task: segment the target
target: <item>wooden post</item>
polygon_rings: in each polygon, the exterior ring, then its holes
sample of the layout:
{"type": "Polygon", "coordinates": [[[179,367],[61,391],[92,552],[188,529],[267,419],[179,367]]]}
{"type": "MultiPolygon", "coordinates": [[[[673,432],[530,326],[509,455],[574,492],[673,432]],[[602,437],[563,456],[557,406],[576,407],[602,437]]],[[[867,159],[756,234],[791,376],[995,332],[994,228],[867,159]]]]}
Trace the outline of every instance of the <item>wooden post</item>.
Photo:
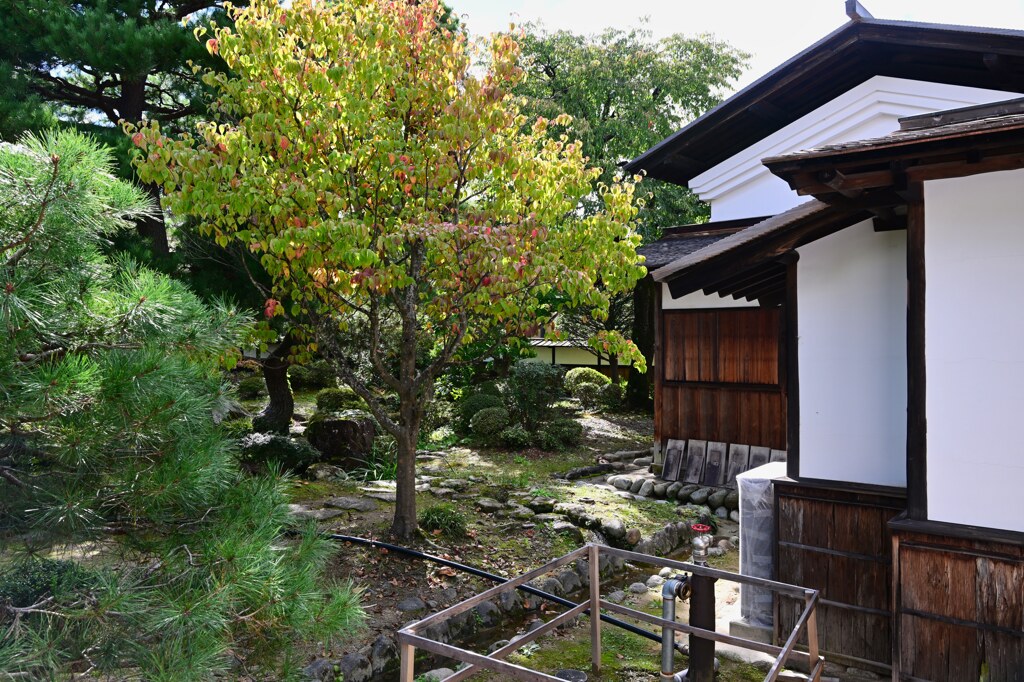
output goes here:
{"type": "Polygon", "coordinates": [[[595,677],[600,675],[601,665],[601,625],[600,602],[600,575],[599,568],[600,550],[598,544],[591,544],[589,554],[590,598],[590,612],[592,659],[592,671],[595,677]]]}
{"type": "Polygon", "coordinates": [[[807,621],[808,655],[809,653],[809,672],[813,675],[818,663],[819,652],[818,641],[818,635],[816,619],[816,605],[814,602],[814,592],[808,592],[805,597],[805,608],[810,610],[807,621]]]}
{"type": "Polygon", "coordinates": [[[400,682],[414,682],[415,648],[411,645],[402,643],[400,646],[400,682]]]}

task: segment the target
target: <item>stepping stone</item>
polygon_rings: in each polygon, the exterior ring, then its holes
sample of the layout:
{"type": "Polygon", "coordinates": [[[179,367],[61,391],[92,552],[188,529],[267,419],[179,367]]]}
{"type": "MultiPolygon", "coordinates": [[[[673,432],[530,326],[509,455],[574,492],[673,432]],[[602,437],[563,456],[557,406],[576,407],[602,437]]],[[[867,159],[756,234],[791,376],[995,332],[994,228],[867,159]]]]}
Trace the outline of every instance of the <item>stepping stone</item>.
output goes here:
{"type": "Polygon", "coordinates": [[[398,495],[394,492],[388,492],[380,491],[378,492],[368,492],[366,497],[386,502],[395,503],[398,495]]]}
{"type": "Polygon", "coordinates": [[[426,603],[420,598],[416,596],[408,597],[400,601],[396,606],[399,611],[408,612],[420,611],[426,609],[427,607],[426,603]]]}
{"type": "Polygon", "coordinates": [[[312,519],[318,521],[325,521],[342,515],[344,513],[340,510],[320,509],[312,509],[303,505],[293,504],[289,504],[289,511],[292,516],[302,519],[312,519]]]}
{"type": "Polygon", "coordinates": [[[339,496],[330,498],[324,501],[325,506],[338,509],[359,511],[366,512],[376,510],[379,506],[374,500],[363,497],[355,497],[339,496]]]}

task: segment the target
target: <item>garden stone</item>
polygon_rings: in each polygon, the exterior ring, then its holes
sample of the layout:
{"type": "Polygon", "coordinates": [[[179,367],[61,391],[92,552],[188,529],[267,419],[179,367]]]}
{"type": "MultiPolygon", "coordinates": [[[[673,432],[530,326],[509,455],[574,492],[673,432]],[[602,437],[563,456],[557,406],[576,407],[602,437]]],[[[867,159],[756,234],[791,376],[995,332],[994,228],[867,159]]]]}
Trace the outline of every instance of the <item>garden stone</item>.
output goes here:
{"type": "Polygon", "coordinates": [[[566,594],[570,594],[578,590],[582,587],[579,577],[574,572],[566,570],[560,573],[559,573],[557,577],[562,586],[566,594]]]}
{"type": "Polygon", "coordinates": [[[626,531],[625,540],[626,543],[631,546],[634,546],[641,541],[642,537],[640,530],[635,528],[632,528],[626,531]]]}
{"type": "Polygon", "coordinates": [[[522,603],[518,593],[515,589],[511,591],[502,593],[499,597],[499,604],[502,610],[510,614],[518,614],[522,609],[522,603]]]}
{"type": "Polygon", "coordinates": [[[251,433],[240,439],[239,444],[241,461],[257,465],[264,465],[272,461],[278,462],[284,469],[302,472],[322,458],[321,454],[301,440],[294,440],[288,437],[271,433],[251,433]]]}
{"type": "Polygon", "coordinates": [[[633,483],[633,479],[627,476],[617,476],[612,484],[616,488],[620,490],[629,490],[633,483]]]}
{"type": "Polygon", "coordinates": [[[604,534],[610,538],[616,540],[623,539],[626,534],[626,530],[622,521],[618,519],[605,519],[601,521],[601,529],[604,534]]]}
{"type": "Polygon", "coordinates": [[[394,640],[389,636],[382,634],[375,639],[372,645],[370,658],[372,671],[375,675],[380,674],[392,661],[396,657],[397,651],[397,647],[394,640]]]}
{"type": "Polygon", "coordinates": [[[545,622],[539,619],[535,619],[529,623],[527,629],[527,633],[532,632],[544,626],[545,622]]]}
{"type": "Polygon", "coordinates": [[[739,492],[735,490],[728,492],[722,504],[731,511],[739,510],[739,492]]]}
{"type": "Polygon", "coordinates": [[[564,592],[562,584],[556,577],[549,577],[540,582],[539,589],[543,591],[560,597],[564,592]]]}
{"type": "Polygon", "coordinates": [[[582,671],[570,669],[563,669],[555,672],[554,677],[571,682],[588,682],[588,677],[586,673],[582,671]]]}
{"type": "Polygon", "coordinates": [[[613,470],[613,466],[609,463],[600,463],[590,466],[575,468],[570,470],[564,474],[564,478],[568,480],[577,480],[583,478],[594,476],[613,470]]]}
{"type": "Polygon", "coordinates": [[[659,571],[658,575],[662,577],[667,579],[672,575],[673,571],[671,568],[665,567],[659,571]]]}
{"type": "Polygon", "coordinates": [[[738,535],[734,535],[729,538],[731,544],[738,547],[740,542],[740,539],[738,535]]]}
{"type": "Polygon", "coordinates": [[[653,462],[653,457],[640,457],[633,460],[633,466],[646,467],[650,466],[653,462]]]}
{"type": "Polygon", "coordinates": [[[439,484],[443,487],[458,490],[464,490],[470,486],[470,481],[464,479],[453,478],[444,480],[439,484]]]}
{"type": "Polygon", "coordinates": [[[727,550],[735,549],[731,542],[727,539],[723,539],[718,541],[717,545],[724,550],[729,551],[727,550]]]}
{"type": "Polygon", "coordinates": [[[719,557],[724,556],[725,552],[722,548],[716,546],[711,548],[707,549],[708,556],[715,557],[719,557]]]}
{"type": "Polygon", "coordinates": [[[729,516],[730,520],[731,520],[738,523],[740,522],[740,513],[738,510],[734,510],[730,512],[729,516]]]}
{"type": "Polygon", "coordinates": [[[669,499],[676,499],[679,491],[683,486],[684,484],[678,481],[670,484],[666,490],[665,497],[669,499]]]}
{"type": "Polygon", "coordinates": [[[606,601],[617,604],[622,602],[626,597],[625,591],[618,590],[613,592],[606,597],[606,601]]]}
{"type": "Polygon", "coordinates": [[[624,558],[616,556],[612,556],[610,561],[610,565],[614,573],[615,572],[621,572],[625,568],[626,562],[624,558]]]}
{"type": "Polygon", "coordinates": [[[690,503],[698,505],[703,505],[707,502],[708,498],[714,491],[712,488],[702,488],[695,491],[690,495],[690,503]]]}
{"type": "Polygon", "coordinates": [[[479,510],[485,513],[494,513],[504,508],[504,505],[496,500],[484,497],[476,500],[475,505],[479,510]]]}
{"type": "Polygon", "coordinates": [[[554,523],[560,521],[565,521],[566,517],[563,515],[551,513],[538,513],[533,519],[534,522],[539,523],[554,523]]]}
{"type": "Polygon", "coordinates": [[[583,513],[576,518],[577,524],[584,527],[595,529],[599,528],[601,524],[601,520],[593,514],[583,513]]]}
{"type": "Polygon", "coordinates": [[[615,495],[623,499],[629,500],[633,500],[638,498],[636,496],[628,492],[624,491],[618,491],[615,495]]]}
{"type": "Polygon", "coordinates": [[[665,583],[665,579],[659,575],[651,575],[646,582],[646,586],[649,588],[656,588],[661,586],[665,583]]]}
{"type": "Polygon", "coordinates": [[[659,499],[663,499],[666,497],[668,488],[670,487],[670,483],[660,483],[653,486],[653,496],[659,499]]]}
{"type": "Polygon", "coordinates": [[[365,455],[371,452],[376,432],[375,423],[369,414],[360,410],[347,410],[334,415],[314,418],[308,423],[305,435],[308,442],[322,454],[324,460],[350,470],[365,464],[365,455]]]}
{"type": "Polygon", "coordinates": [[[307,480],[324,481],[346,481],[349,477],[347,473],[340,467],[322,462],[317,462],[310,465],[305,471],[304,476],[307,480]]]}
{"type": "Polygon", "coordinates": [[[510,644],[510,640],[506,639],[496,641],[489,646],[487,651],[489,655],[505,646],[510,644]]]}
{"type": "MultiPolygon", "coordinates": [[[[392,503],[396,502],[397,496],[395,492],[379,490],[371,490],[367,492],[366,497],[372,498],[378,500],[392,503]]],[[[360,489],[365,491],[367,489],[360,489]]]]}
{"type": "Polygon", "coordinates": [[[331,682],[335,679],[334,668],[334,664],[327,659],[318,657],[303,669],[303,673],[306,679],[312,682],[331,682]]]}
{"type": "Polygon", "coordinates": [[[431,488],[430,492],[435,496],[440,497],[447,497],[453,495],[455,491],[451,489],[447,488],[431,488]]]}
{"type": "Polygon", "coordinates": [[[423,682],[441,682],[445,679],[455,674],[454,670],[447,668],[439,668],[427,672],[423,676],[423,682]]]}
{"type": "Polygon", "coordinates": [[[692,494],[700,489],[700,486],[693,484],[684,484],[679,490],[676,497],[679,502],[684,503],[688,502],[691,498],[692,494]]]}
{"type": "Polygon", "coordinates": [[[538,497],[527,502],[526,506],[530,508],[533,512],[540,514],[553,512],[555,501],[548,498],[538,497]]]}
{"type": "Polygon", "coordinates": [[[635,582],[630,585],[628,589],[631,593],[638,594],[644,594],[648,592],[648,587],[643,583],[639,582],[635,582]]]}
{"type": "Polygon", "coordinates": [[[708,496],[707,504],[710,508],[715,509],[724,505],[725,498],[728,494],[728,490],[717,490],[708,496]]]}
{"type": "Polygon", "coordinates": [[[292,516],[301,519],[310,519],[318,521],[325,521],[342,515],[344,513],[340,510],[318,509],[312,509],[300,504],[288,504],[289,512],[292,516]]]}
{"type": "Polygon", "coordinates": [[[628,491],[634,494],[639,493],[645,483],[647,482],[646,479],[638,478],[634,479],[628,491]]]}
{"type": "Polygon", "coordinates": [[[578,504],[564,503],[555,503],[554,509],[554,513],[562,514],[571,518],[580,514],[584,513],[584,507],[578,504]]]}
{"type": "Polygon", "coordinates": [[[639,490],[638,493],[641,497],[651,497],[654,489],[654,482],[648,479],[644,481],[639,490]]]}
{"type": "Polygon", "coordinates": [[[714,514],[721,519],[728,519],[730,511],[724,506],[720,506],[715,509],[714,514]]]}
{"type": "Polygon", "coordinates": [[[337,496],[328,499],[324,501],[324,505],[332,508],[365,512],[376,510],[379,506],[374,500],[360,497],[337,496]]]}
{"type": "Polygon", "coordinates": [[[552,530],[558,533],[564,533],[578,543],[582,544],[584,541],[584,536],[581,530],[573,524],[567,521],[557,521],[552,524],[552,530]]]}
{"type": "Polygon", "coordinates": [[[478,615],[480,619],[480,625],[485,628],[493,627],[497,625],[501,622],[501,612],[497,605],[491,601],[484,601],[475,607],[475,611],[478,615]]]}
{"type": "Polygon", "coordinates": [[[425,609],[427,605],[422,599],[417,596],[411,596],[400,601],[396,606],[399,611],[406,612],[420,611],[425,609]]]}
{"type": "Polygon", "coordinates": [[[512,508],[511,513],[512,517],[518,520],[526,520],[531,519],[536,515],[533,511],[523,506],[516,506],[512,508]]]}
{"type": "Polygon", "coordinates": [[[345,682],[365,682],[371,678],[373,674],[372,666],[370,661],[365,655],[358,653],[350,653],[339,660],[338,665],[338,672],[337,676],[345,682]]]}

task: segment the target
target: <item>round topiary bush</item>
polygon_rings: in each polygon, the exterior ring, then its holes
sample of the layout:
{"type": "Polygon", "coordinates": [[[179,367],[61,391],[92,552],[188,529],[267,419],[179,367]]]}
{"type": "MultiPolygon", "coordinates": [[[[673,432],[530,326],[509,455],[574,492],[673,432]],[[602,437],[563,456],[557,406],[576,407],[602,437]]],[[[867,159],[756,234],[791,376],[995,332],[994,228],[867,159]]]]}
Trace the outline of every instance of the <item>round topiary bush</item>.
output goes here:
{"type": "Polygon", "coordinates": [[[591,383],[583,383],[578,385],[573,395],[585,409],[594,409],[600,404],[601,392],[607,386],[591,383]]]}
{"type": "Polygon", "coordinates": [[[588,367],[579,367],[568,371],[565,376],[564,384],[567,391],[576,398],[576,393],[580,386],[588,384],[595,384],[599,386],[610,384],[610,378],[595,369],[588,367]]]}
{"type": "Polygon", "coordinates": [[[564,376],[562,368],[544,363],[528,361],[520,361],[511,366],[506,383],[507,405],[514,419],[529,429],[533,429],[550,415],[554,402],[561,397],[564,376]]]}
{"type": "Polygon", "coordinates": [[[293,365],[289,367],[288,372],[290,384],[293,390],[302,390],[332,388],[338,384],[334,371],[327,362],[317,361],[306,365],[293,365]]]}
{"type": "Polygon", "coordinates": [[[243,378],[238,384],[237,389],[238,397],[243,400],[253,400],[263,395],[266,395],[266,385],[262,375],[254,375],[243,378]]]}
{"type": "Polygon", "coordinates": [[[433,532],[453,538],[464,537],[467,531],[467,523],[465,515],[450,503],[441,503],[421,511],[418,517],[418,523],[420,527],[429,532],[433,532]]]}
{"type": "Polygon", "coordinates": [[[508,411],[501,407],[490,407],[479,411],[473,417],[470,423],[472,432],[479,437],[489,440],[495,439],[509,423],[509,415],[508,411]]]}
{"type": "Polygon", "coordinates": [[[609,410],[615,410],[620,408],[622,404],[623,394],[623,390],[621,386],[617,384],[610,383],[600,387],[598,393],[598,400],[601,406],[609,410]]]}
{"type": "Polygon", "coordinates": [[[318,411],[323,412],[334,412],[353,409],[364,410],[368,409],[366,402],[351,389],[347,387],[341,388],[329,388],[319,391],[316,396],[316,406],[318,411]]]}
{"type": "Polygon", "coordinates": [[[458,412],[458,425],[461,432],[466,433],[470,431],[472,418],[483,409],[499,407],[503,407],[503,402],[499,396],[488,394],[474,394],[460,400],[457,406],[458,412]]]}

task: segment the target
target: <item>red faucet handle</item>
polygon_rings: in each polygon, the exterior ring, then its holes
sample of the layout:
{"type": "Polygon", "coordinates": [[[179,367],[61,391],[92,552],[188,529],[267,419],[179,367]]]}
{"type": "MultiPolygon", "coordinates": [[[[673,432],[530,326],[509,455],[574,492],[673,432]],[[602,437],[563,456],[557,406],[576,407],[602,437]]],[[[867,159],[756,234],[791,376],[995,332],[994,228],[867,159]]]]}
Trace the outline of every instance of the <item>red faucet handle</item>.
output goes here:
{"type": "Polygon", "coordinates": [[[710,525],[704,524],[696,523],[691,525],[691,529],[696,533],[701,534],[707,534],[711,529],[710,525]]]}

